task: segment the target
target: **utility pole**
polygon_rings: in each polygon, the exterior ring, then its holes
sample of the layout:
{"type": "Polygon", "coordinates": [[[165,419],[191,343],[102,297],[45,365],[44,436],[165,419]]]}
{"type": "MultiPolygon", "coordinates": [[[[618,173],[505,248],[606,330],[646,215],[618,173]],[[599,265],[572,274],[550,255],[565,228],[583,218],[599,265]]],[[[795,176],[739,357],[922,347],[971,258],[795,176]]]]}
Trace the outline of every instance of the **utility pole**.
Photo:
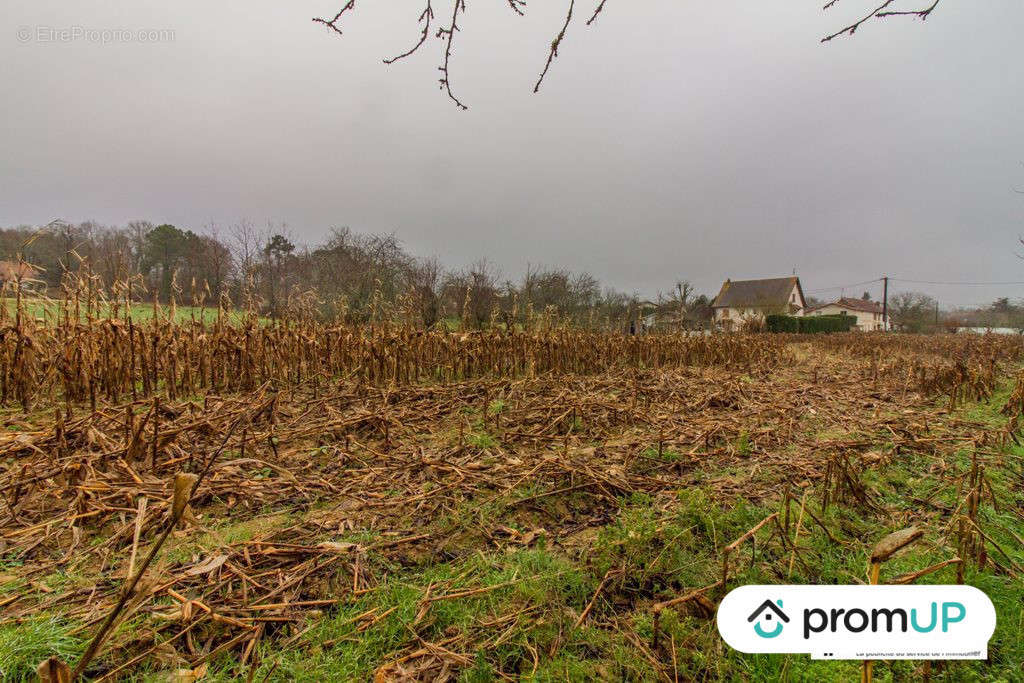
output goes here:
{"type": "Polygon", "coordinates": [[[681,281],[677,281],[677,287],[679,295],[679,331],[682,332],[684,328],[685,306],[685,302],[683,296],[683,287],[681,281]]]}
{"type": "Polygon", "coordinates": [[[888,276],[883,276],[883,331],[888,331],[889,329],[887,313],[887,302],[888,276]]]}

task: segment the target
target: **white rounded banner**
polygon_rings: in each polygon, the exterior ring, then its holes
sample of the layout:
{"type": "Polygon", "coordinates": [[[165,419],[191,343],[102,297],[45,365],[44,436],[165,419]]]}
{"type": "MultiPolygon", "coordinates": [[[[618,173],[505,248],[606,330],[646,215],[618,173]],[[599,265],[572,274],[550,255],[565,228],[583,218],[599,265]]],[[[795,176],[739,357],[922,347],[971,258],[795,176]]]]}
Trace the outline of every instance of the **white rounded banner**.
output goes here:
{"type": "Polygon", "coordinates": [[[995,629],[996,619],[995,609],[987,595],[975,587],[959,585],[748,585],[736,588],[727,594],[718,608],[717,621],[719,632],[728,645],[744,653],[807,653],[816,659],[986,659],[987,644],[995,629]]]}

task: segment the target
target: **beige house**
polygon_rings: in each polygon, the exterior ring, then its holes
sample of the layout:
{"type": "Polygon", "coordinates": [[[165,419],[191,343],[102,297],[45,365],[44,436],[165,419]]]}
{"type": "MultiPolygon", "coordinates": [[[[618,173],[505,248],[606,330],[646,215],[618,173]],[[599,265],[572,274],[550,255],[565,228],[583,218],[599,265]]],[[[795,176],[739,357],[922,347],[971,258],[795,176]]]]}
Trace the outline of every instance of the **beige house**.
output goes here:
{"type": "Polygon", "coordinates": [[[830,315],[852,315],[857,317],[855,328],[860,331],[875,331],[884,329],[883,308],[879,303],[868,300],[843,297],[834,302],[810,308],[805,314],[809,316],[830,315]]]}
{"type": "Polygon", "coordinates": [[[727,279],[723,284],[719,293],[712,304],[715,325],[727,330],[736,330],[749,321],[763,321],[766,315],[775,314],[802,315],[806,305],[799,278],[795,276],[790,277],[734,281],[727,279]]]}

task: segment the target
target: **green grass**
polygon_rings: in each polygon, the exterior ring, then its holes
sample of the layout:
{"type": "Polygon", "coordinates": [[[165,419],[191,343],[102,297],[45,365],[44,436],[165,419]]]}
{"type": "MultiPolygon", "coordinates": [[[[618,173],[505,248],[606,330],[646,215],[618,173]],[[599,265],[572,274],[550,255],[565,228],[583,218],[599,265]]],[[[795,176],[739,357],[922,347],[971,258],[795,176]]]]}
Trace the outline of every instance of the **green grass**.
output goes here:
{"type": "Polygon", "coordinates": [[[644,450],[642,454],[643,457],[661,462],[670,463],[680,462],[684,457],[679,451],[663,447],[660,454],[657,445],[644,450]]]}
{"type": "MultiPolygon", "coordinates": [[[[30,317],[51,322],[57,320],[59,307],[57,302],[38,299],[24,299],[23,310],[30,317]]],[[[176,306],[175,322],[186,322],[194,320],[212,323],[217,320],[218,310],[216,306],[210,307],[176,306]]],[[[132,304],[131,314],[134,321],[143,322],[153,319],[154,309],[152,304],[132,304]]],[[[228,313],[227,322],[235,324],[242,322],[245,316],[245,311],[234,309],[228,313]]],[[[16,299],[4,298],[3,303],[10,315],[14,315],[16,308],[16,299]]],[[[98,317],[105,317],[113,312],[113,306],[101,306],[98,317]]],[[[160,309],[161,319],[166,319],[170,310],[168,306],[161,304],[160,309]]],[[[123,317],[124,312],[123,307],[118,307],[118,318],[123,317]]],[[[85,310],[83,306],[81,314],[85,318],[85,310]]],[[[259,318],[264,323],[265,318],[259,318]]]]}
{"type": "MultiPolygon", "coordinates": [[[[589,576],[561,557],[543,550],[522,550],[514,553],[470,555],[467,559],[393,574],[377,589],[316,622],[295,646],[283,652],[269,643],[260,649],[256,680],[275,669],[275,680],[314,681],[368,680],[380,665],[394,659],[397,653],[416,640],[410,628],[431,585],[433,597],[480,588],[491,589],[469,597],[433,602],[414,632],[427,641],[440,642],[456,634],[476,635],[487,630],[481,623],[513,614],[506,627],[511,630],[504,643],[496,648],[487,660],[480,658],[464,675],[465,680],[493,680],[493,661],[502,669],[529,660],[529,647],[549,648],[559,634],[571,625],[571,615],[560,610],[565,605],[582,611],[594,586],[589,576]],[[372,609],[376,615],[387,614],[363,632],[358,631],[365,622],[356,618],[372,609]],[[514,615],[524,609],[539,607],[545,619],[514,615]]],[[[239,673],[232,658],[226,657],[216,661],[209,674],[210,680],[233,681],[239,673]]]]}
{"type": "Polygon", "coordinates": [[[736,454],[741,457],[749,457],[751,450],[751,445],[749,431],[743,430],[737,438],[735,446],[736,454]]]}
{"type": "Polygon", "coordinates": [[[277,514],[261,515],[240,521],[230,522],[215,526],[208,531],[194,536],[171,540],[162,551],[162,556],[165,562],[176,564],[191,562],[194,557],[200,557],[218,548],[250,540],[268,531],[286,526],[296,517],[283,511],[277,514]]]}
{"type": "Polygon", "coordinates": [[[36,669],[39,663],[51,656],[57,656],[66,663],[73,663],[84,650],[85,642],[80,638],[67,635],[71,625],[55,617],[39,617],[17,623],[7,623],[0,626],[0,679],[6,682],[33,682],[37,680],[36,669]]]}
{"type": "Polygon", "coordinates": [[[464,432],[465,444],[473,448],[484,449],[495,448],[499,442],[497,438],[488,431],[482,420],[477,420],[473,422],[470,430],[464,432]]]}

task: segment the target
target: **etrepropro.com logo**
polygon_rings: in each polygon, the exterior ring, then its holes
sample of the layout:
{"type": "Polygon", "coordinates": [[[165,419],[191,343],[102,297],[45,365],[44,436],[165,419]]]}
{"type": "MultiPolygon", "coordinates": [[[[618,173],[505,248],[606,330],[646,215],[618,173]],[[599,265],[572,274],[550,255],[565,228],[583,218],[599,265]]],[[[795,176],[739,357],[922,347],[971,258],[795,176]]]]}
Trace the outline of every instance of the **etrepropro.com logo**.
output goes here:
{"type": "Polygon", "coordinates": [[[987,657],[987,643],[995,629],[996,615],[992,603],[983,592],[973,587],[957,585],[901,586],[742,586],[731,591],[722,601],[717,614],[718,628],[724,640],[733,648],[746,653],[808,653],[817,659],[983,659],[987,657]]]}

